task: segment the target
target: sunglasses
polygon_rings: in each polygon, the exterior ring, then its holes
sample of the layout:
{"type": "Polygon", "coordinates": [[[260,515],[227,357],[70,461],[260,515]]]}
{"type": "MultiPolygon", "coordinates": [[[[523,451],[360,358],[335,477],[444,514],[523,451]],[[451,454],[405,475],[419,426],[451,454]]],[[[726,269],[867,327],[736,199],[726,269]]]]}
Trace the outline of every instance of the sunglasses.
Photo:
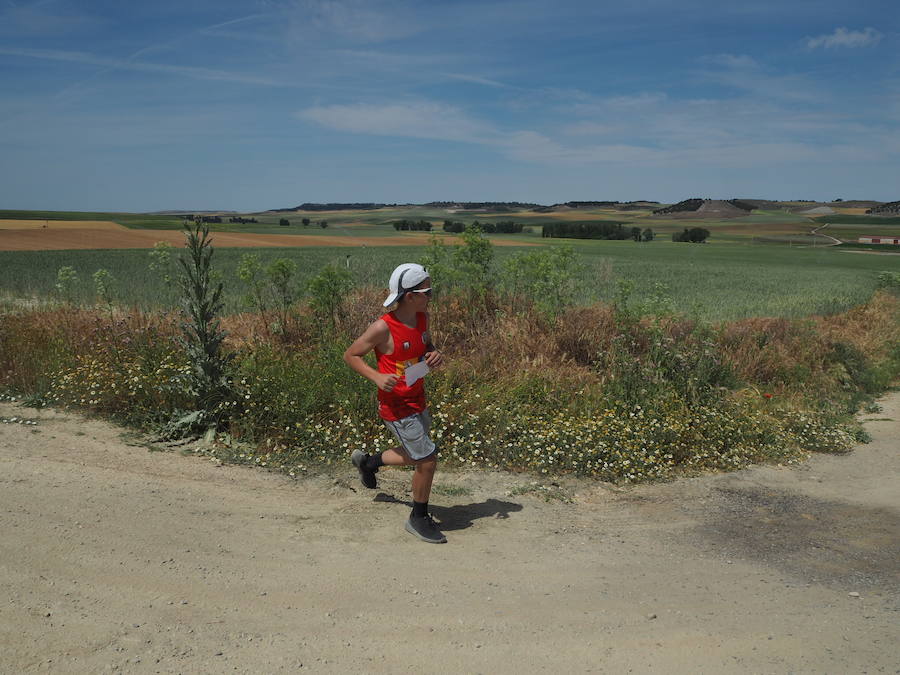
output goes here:
{"type": "Polygon", "coordinates": [[[414,293],[425,294],[427,298],[432,296],[432,288],[425,288],[427,289],[410,290],[406,292],[410,293],[414,293]]]}

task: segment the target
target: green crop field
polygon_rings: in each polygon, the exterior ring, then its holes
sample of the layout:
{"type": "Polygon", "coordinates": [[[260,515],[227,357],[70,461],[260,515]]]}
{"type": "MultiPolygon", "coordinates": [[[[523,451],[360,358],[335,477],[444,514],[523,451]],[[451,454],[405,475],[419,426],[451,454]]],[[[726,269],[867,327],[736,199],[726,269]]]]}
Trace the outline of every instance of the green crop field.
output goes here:
{"type": "MultiPolygon", "coordinates": [[[[611,301],[616,295],[619,280],[633,284],[632,303],[657,301],[699,318],[721,320],[760,315],[794,317],[842,311],[869,298],[876,288],[879,271],[900,271],[900,257],[848,253],[834,248],[792,248],[776,245],[724,243],[678,244],[663,240],[640,244],[632,241],[569,241],[580,255],[578,303],[587,304],[598,300],[611,301]]],[[[94,302],[92,275],[101,268],[112,274],[114,298],[123,304],[145,307],[176,305],[177,291],[163,282],[159,273],[149,270],[150,256],[147,250],[106,250],[98,251],[42,251],[0,252],[0,290],[7,301],[51,297],[59,268],[73,266],[79,278],[74,294],[82,303],[94,302]]],[[[246,292],[235,273],[242,255],[257,253],[264,264],[281,257],[296,261],[298,286],[328,263],[348,266],[357,285],[383,286],[392,268],[402,262],[421,258],[423,246],[354,248],[216,249],[214,264],[226,286],[226,309],[232,312],[242,310],[241,296],[246,292]]],[[[495,247],[498,266],[510,255],[535,248],[495,247]]],[[[561,245],[565,240],[541,240],[549,245],[561,245]]],[[[173,262],[169,275],[178,273],[173,262]]],[[[439,292],[441,279],[435,279],[439,292]]]]}

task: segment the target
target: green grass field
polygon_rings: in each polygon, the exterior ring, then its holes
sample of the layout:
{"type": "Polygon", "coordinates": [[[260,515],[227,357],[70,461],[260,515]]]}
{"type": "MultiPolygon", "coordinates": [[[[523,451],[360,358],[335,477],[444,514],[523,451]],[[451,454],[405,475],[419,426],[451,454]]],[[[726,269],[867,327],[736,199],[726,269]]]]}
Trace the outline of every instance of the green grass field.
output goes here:
{"type": "MultiPolygon", "coordinates": [[[[790,248],[785,246],[726,243],[680,244],[660,240],[641,244],[630,241],[569,241],[576,247],[583,265],[579,280],[578,301],[583,304],[615,298],[618,280],[633,283],[632,301],[638,303],[660,300],[676,309],[706,320],[722,320],[753,316],[775,316],[794,317],[839,312],[868,299],[877,287],[877,273],[886,270],[900,271],[900,257],[853,254],[830,248],[790,248]]],[[[50,251],[0,252],[0,291],[8,300],[51,298],[59,267],[72,266],[79,276],[75,297],[86,304],[95,301],[92,276],[101,267],[113,276],[113,293],[118,302],[141,307],[176,306],[176,289],[164,285],[160,274],[149,270],[150,257],[147,250],[104,250],[100,251],[50,251]]],[[[357,285],[382,286],[397,263],[419,259],[424,248],[408,247],[217,249],[213,261],[226,287],[226,309],[231,312],[242,310],[241,297],[245,291],[235,272],[242,255],[256,252],[265,264],[277,258],[289,258],[298,264],[298,286],[329,262],[349,267],[357,285]]],[[[511,255],[523,249],[515,247],[495,247],[498,264],[511,255]]],[[[177,274],[174,263],[169,274],[177,274]]],[[[435,279],[439,292],[441,279],[435,279]]],[[[554,239],[550,245],[564,243],[554,239]]]]}

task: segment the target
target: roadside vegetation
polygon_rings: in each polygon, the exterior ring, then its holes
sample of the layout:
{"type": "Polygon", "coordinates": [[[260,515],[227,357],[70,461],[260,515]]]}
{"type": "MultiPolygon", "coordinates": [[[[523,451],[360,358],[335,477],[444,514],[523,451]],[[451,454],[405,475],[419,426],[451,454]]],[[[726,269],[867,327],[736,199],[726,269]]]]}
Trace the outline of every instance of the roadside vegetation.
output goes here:
{"type": "MultiPolygon", "coordinates": [[[[110,417],[168,437],[205,432],[220,439],[211,452],[222,459],[263,465],[296,475],[322,465],[345,463],[351,449],[375,450],[391,443],[374,414],[375,391],[342,363],[341,352],[377,314],[384,294],[379,282],[397,261],[418,260],[430,267],[437,290],[432,309],[435,336],[447,358],[447,367],[428,376],[441,459],[451,465],[510,469],[542,474],[572,473],[618,482],[666,479],[684,472],[733,469],[754,462],[795,462],[811,451],[842,452],[864,438],[852,415],[900,375],[900,302],[896,274],[869,272],[846,260],[855,279],[872,277],[858,294],[800,319],[774,316],[706,317],[690,309],[688,286],[710,277],[730,287],[715,299],[720,305],[747,293],[751,272],[723,281],[724,270],[736,265],[723,248],[667,246],[658,250],[718,253],[688,260],[697,269],[689,276],[671,260],[676,287],[642,274],[638,254],[656,245],[630,242],[599,242],[499,252],[477,228],[466,229],[460,246],[448,246],[437,236],[426,249],[377,252],[388,259],[348,265],[325,254],[314,267],[305,258],[286,258],[288,251],[242,252],[228,271],[200,228],[187,252],[156,249],[142,264],[183,307],[181,312],[158,305],[134,306],[116,294],[138,274],[108,265],[100,276],[72,265],[48,269],[51,302],[37,308],[11,307],[0,316],[0,391],[34,405],[63,405],[110,417]],[[593,253],[612,245],[634,251],[632,274],[622,275],[593,253]],[[603,301],[581,299],[585,278],[608,291],[603,301]],[[73,289],[89,280],[94,286],[90,304],[79,300],[73,289]],[[219,302],[229,292],[241,308],[230,310],[219,302]]],[[[807,269],[795,259],[790,273],[777,281],[783,291],[817,266],[814,257],[807,269]]],[[[810,278],[837,277],[840,289],[840,266],[810,278]]],[[[770,290],[759,306],[779,306],[770,290]]]]}

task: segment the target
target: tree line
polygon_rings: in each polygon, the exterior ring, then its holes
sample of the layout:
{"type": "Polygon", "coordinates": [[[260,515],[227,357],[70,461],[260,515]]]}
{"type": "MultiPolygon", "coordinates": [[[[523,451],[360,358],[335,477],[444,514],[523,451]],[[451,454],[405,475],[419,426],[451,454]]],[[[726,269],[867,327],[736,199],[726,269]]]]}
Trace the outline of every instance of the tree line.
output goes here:
{"type": "MultiPolygon", "coordinates": [[[[515,233],[521,233],[523,228],[523,224],[512,221],[506,221],[490,222],[480,223],[477,219],[472,223],[472,227],[479,228],[481,232],[490,234],[497,233],[502,233],[506,234],[515,233]]],[[[460,233],[466,230],[466,226],[464,223],[457,221],[445,220],[443,224],[443,231],[451,233],[460,233]]]]}
{"type": "Polygon", "coordinates": [[[542,225],[542,237],[549,238],[599,239],[604,240],[625,240],[632,237],[631,232],[625,228],[622,223],[614,222],[586,223],[574,223],[561,222],[542,225]]]}
{"type": "MultiPolygon", "coordinates": [[[[290,221],[284,217],[279,220],[279,225],[284,227],[290,226],[290,221]]],[[[310,226],[313,222],[308,218],[304,217],[301,221],[304,227],[310,226]]],[[[326,228],[328,224],[326,220],[322,220],[315,223],[315,224],[322,228],[326,228]]]]}

